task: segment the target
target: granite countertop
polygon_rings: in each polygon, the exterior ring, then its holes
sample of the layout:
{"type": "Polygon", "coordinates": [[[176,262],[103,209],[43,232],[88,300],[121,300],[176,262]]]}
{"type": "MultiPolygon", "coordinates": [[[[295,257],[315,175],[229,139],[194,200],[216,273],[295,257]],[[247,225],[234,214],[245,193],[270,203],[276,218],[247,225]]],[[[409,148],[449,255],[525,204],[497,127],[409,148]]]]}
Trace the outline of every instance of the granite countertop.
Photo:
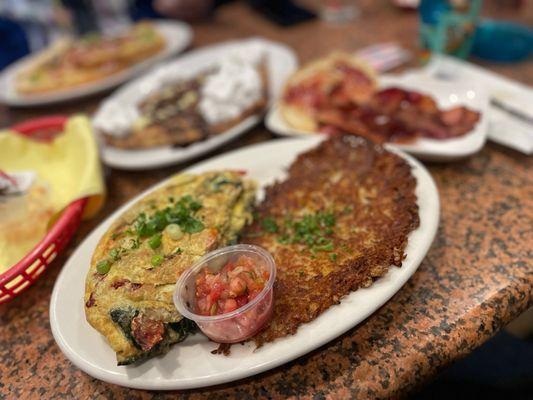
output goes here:
{"type": "MultiPolygon", "coordinates": [[[[62,354],[52,338],[48,308],[54,282],[62,266],[77,244],[110,213],[134,195],[180,169],[180,166],[145,172],[106,171],[110,198],[96,219],[83,223],[66,253],[58,258],[38,282],[20,297],[0,307],[0,399],[47,398],[174,398],[178,393],[184,398],[305,398],[379,398],[398,397],[417,389],[447,365],[479,346],[515,317],[533,304],[532,226],[533,218],[533,159],[489,142],[482,151],[469,159],[447,164],[426,164],[439,189],[441,205],[441,223],[433,245],[416,273],[394,297],[368,319],[338,338],[309,354],[271,371],[233,383],[205,389],[167,393],[130,390],[96,380],[77,369],[62,354]]],[[[211,28],[204,24],[195,27],[195,46],[253,34],[284,41],[295,48],[303,61],[324,53],[333,48],[354,49],[367,44],[394,39],[411,46],[416,46],[416,14],[403,13],[390,8],[378,11],[371,1],[361,2],[365,19],[348,26],[332,27],[319,22],[310,22],[288,30],[279,29],[253,14],[243,4],[233,4],[220,10],[211,28]],[[383,26],[378,32],[370,27],[383,26]],[[317,40],[307,40],[312,33],[317,40]]],[[[8,124],[30,117],[60,112],[91,111],[99,100],[93,98],[64,106],[35,110],[0,110],[0,121],[8,124]]],[[[530,62],[509,67],[499,66],[495,70],[523,82],[533,81],[533,68],[530,62]]],[[[273,138],[263,127],[257,127],[242,139],[223,148],[219,152],[273,138]]]]}

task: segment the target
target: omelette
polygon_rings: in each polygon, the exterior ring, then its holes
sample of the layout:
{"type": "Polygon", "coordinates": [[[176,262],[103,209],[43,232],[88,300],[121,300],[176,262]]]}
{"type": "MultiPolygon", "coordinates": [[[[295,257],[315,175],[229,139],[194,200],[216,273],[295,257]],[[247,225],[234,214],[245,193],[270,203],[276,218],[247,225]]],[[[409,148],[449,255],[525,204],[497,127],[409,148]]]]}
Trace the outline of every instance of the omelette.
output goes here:
{"type": "Polygon", "coordinates": [[[125,365],[167,352],[170,346],[185,339],[187,335],[195,330],[194,323],[183,318],[176,310],[172,300],[173,289],[180,274],[206,253],[217,248],[236,242],[241,230],[252,218],[252,208],[255,197],[255,183],[245,179],[237,172],[224,171],[204,173],[200,175],[184,174],[176,175],[165,185],[141,199],[119,217],[100,240],[94,252],[86,279],[85,302],[86,317],[91,326],[103,335],[116,353],[118,365],[125,365]]]}
{"type": "Polygon", "coordinates": [[[352,291],[369,286],[392,266],[400,267],[404,258],[409,233],[419,226],[417,199],[415,194],[416,182],[410,166],[403,158],[364,138],[349,135],[332,137],[313,149],[300,155],[289,168],[287,178],[268,187],[263,202],[257,207],[255,220],[244,232],[242,241],[260,246],[270,251],[276,261],[277,273],[274,288],[274,310],[270,325],[254,338],[257,345],[296,333],[298,327],[313,320],[352,291]]]}

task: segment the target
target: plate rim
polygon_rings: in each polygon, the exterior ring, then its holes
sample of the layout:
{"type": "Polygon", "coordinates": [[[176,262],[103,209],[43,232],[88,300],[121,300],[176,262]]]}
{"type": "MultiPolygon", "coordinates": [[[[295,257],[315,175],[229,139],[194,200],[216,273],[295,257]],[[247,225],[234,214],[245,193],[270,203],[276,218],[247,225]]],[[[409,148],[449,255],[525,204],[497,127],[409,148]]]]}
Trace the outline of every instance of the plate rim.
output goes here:
{"type": "MultiPolygon", "coordinates": [[[[434,239],[439,225],[440,213],[440,201],[437,187],[428,170],[418,161],[411,156],[393,146],[386,146],[387,150],[399,155],[421,174],[435,202],[428,217],[429,239],[422,243],[425,248],[418,255],[418,259],[413,262],[413,271],[398,282],[398,287],[391,293],[386,295],[384,300],[370,310],[359,320],[352,324],[342,332],[315,342],[309,347],[301,347],[299,351],[288,357],[281,357],[249,368],[243,373],[236,377],[222,375],[201,379],[197,378],[194,382],[176,384],[176,381],[153,382],[149,383],[129,379],[110,371],[103,371],[97,366],[88,363],[82,359],[63,337],[58,327],[55,305],[58,301],[58,288],[64,276],[68,275],[67,268],[63,268],[58,276],[54,285],[49,308],[51,329],[54,338],[61,351],[75,366],[91,376],[106,382],[130,388],[153,390],[183,390],[214,386],[224,383],[234,382],[283,365],[313,351],[327,343],[331,342],[358,325],[365,319],[377,311],[397,293],[414,274],[425,257],[434,239]]],[[[284,138],[286,139],[271,140],[244,147],[213,157],[190,166],[179,173],[192,172],[196,169],[201,169],[203,165],[225,158],[235,157],[235,153],[247,150],[270,146],[274,144],[282,145],[292,142],[301,149],[295,151],[294,156],[310,148],[296,145],[302,143],[302,139],[294,138],[284,138]]],[[[165,184],[171,176],[150,187],[121,206],[97,226],[91,232],[76,248],[65,265],[81,250],[98,228],[107,223],[111,223],[114,219],[135,202],[165,184]]],[[[309,144],[313,143],[318,144],[324,139],[320,137],[307,138],[309,144]]],[[[332,310],[328,309],[319,318],[332,310]]]]}

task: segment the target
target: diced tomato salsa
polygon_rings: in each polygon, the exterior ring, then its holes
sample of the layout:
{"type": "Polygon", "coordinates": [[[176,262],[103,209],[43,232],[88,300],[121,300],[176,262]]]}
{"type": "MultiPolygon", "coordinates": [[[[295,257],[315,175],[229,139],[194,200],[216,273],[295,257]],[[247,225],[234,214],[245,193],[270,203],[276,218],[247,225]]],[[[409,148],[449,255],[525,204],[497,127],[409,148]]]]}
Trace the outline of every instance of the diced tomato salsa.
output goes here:
{"type": "Polygon", "coordinates": [[[269,272],[261,266],[256,264],[250,257],[245,256],[241,256],[234,262],[228,262],[217,272],[212,271],[206,267],[199,272],[196,278],[196,312],[201,315],[218,315],[228,313],[237,309],[252,301],[255,297],[261,293],[269,278],[269,272]]]}

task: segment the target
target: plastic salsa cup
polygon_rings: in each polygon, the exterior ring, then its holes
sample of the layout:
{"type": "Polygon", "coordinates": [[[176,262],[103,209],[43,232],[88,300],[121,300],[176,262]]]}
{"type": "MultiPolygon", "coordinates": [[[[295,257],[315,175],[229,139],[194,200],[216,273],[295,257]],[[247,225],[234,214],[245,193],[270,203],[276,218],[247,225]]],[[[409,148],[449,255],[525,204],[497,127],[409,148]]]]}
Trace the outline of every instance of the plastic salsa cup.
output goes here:
{"type": "Polygon", "coordinates": [[[275,262],[269,252],[258,246],[243,244],[239,244],[218,249],[205,255],[180,276],[177,282],[173,298],[175,306],[182,316],[194,321],[204,333],[212,340],[219,343],[236,343],[247,339],[255,335],[268,322],[272,315],[273,303],[273,284],[275,280],[276,272],[275,262]],[[234,262],[242,255],[249,257],[254,263],[256,268],[260,268],[269,273],[269,278],[261,292],[249,302],[231,312],[209,316],[198,314],[196,310],[196,277],[206,267],[213,272],[218,272],[229,262],[234,262]]]}

